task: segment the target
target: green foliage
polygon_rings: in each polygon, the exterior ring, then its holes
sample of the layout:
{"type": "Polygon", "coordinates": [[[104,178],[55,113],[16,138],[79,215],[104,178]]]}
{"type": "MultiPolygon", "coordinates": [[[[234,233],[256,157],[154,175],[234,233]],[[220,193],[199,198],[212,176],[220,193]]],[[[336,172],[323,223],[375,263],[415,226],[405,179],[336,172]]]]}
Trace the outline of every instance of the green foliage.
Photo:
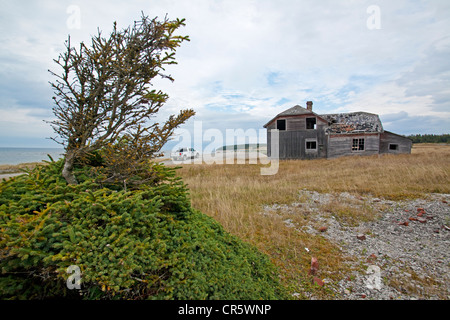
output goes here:
{"type": "Polygon", "coordinates": [[[228,233],[213,219],[191,208],[186,187],[175,175],[175,170],[157,164],[153,166],[160,178],[156,183],[142,185],[137,189],[128,192],[119,188],[105,187],[89,177],[89,169],[77,168],[78,185],[68,185],[60,174],[64,162],[60,160],[45,166],[38,166],[27,174],[0,183],[0,299],[43,299],[56,298],[101,299],[283,299],[287,297],[279,282],[276,270],[265,255],[228,233]],[[81,270],[81,290],[69,290],[66,285],[69,275],[66,271],[70,265],[77,265],[81,270]]]}
{"type": "Polygon", "coordinates": [[[50,83],[54,93],[54,121],[49,121],[57,136],[51,139],[65,146],[65,164],[61,173],[69,184],[77,184],[73,171],[74,165],[81,162],[102,148],[109,148],[115,144],[115,152],[111,158],[109,180],[125,180],[130,173],[128,169],[132,167],[145,169],[145,159],[155,157],[173,134],[175,129],[195,114],[193,109],[181,110],[178,115],[172,115],[163,123],[153,121],[155,116],[165,104],[169,96],[161,91],[153,89],[153,82],[156,77],[160,77],[175,81],[170,75],[165,74],[165,65],[176,64],[175,51],[185,41],[189,41],[189,37],[174,34],[178,28],[185,26],[185,19],[170,20],[166,17],[161,21],[156,17],[151,19],[142,13],[141,19],[128,28],[120,30],[115,22],[112,31],[107,37],[99,30],[93,37],[90,44],[80,43],[79,50],[71,45],[70,36],[65,45],[66,49],[55,61],[59,72],[49,71],[55,80],[50,83]],[[131,143],[118,145],[125,134],[131,143]],[[130,153],[136,157],[129,157],[130,153]]]}
{"type": "Polygon", "coordinates": [[[425,134],[423,135],[419,134],[415,134],[417,135],[412,135],[408,136],[412,141],[414,143],[450,143],[450,134],[434,135],[436,134],[425,134]]]}

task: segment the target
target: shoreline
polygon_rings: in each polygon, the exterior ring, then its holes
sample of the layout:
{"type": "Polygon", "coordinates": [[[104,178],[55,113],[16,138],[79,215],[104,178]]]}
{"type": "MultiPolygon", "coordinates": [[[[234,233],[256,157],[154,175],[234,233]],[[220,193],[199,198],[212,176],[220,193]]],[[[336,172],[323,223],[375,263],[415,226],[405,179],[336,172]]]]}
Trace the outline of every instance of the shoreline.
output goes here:
{"type": "Polygon", "coordinates": [[[11,178],[25,174],[26,173],[0,173],[0,182],[4,180],[4,179],[7,180],[11,178]]]}

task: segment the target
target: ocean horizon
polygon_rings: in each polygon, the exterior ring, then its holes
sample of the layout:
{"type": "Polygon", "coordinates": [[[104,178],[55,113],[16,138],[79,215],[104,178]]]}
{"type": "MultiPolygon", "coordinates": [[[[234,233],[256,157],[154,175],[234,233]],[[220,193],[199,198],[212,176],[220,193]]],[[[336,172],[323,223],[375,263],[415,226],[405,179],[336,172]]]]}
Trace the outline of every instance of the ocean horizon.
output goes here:
{"type": "Polygon", "coordinates": [[[48,155],[50,155],[55,161],[62,157],[65,149],[59,148],[22,148],[4,147],[0,147],[0,165],[16,165],[24,163],[40,162],[45,161],[50,161],[48,155]]]}

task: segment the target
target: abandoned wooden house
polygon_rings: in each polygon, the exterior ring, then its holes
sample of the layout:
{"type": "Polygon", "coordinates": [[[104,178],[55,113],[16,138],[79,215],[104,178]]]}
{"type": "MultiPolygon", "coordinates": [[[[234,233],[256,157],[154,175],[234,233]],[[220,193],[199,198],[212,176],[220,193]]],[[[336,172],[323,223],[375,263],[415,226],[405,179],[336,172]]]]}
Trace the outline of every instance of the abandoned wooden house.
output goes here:
{"type": "Polygon", "coordinates": [[[299,159],[332,158],[343,156],[358,155],[390,154],[411,153],[412,142],[409,138],[384,130],[378,115],[365,112],[358,112],[320,115],[313,112],[313,102],[307,101],[307,109],[297,105],[279,114],[263,126],[267,131],[268,157],[272,156],[271,144],[272,140],[272,130],[277,128],[279,137],[278,141],[279,159],[299,159]]]}

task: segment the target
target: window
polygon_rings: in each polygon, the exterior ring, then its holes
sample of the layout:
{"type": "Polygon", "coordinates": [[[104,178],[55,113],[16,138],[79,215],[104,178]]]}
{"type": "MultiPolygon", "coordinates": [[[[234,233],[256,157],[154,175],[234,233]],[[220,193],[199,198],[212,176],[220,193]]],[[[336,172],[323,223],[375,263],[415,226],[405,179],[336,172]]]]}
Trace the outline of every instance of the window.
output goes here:
{"type": "Polygon", "coordinates": [[[398,151],[399,149],[399,148],[398,144],[389,144],[389,150],[394,151],[398,151]]]}
{"type": "Polygon", "coordinates": [[[364,151],[365,149],[365,139],[353,139],[352,150],[353,151],[364,151]]]}
{"type": "Polygon", "coordinates": [[[316,129],[316,125],[317,121],[316,118],[306,118],[306,129],[316,129]]]}
{"type": "Polygon", "coordinates": [[[306,150],[309,151],[313,151],[317,150],[317,141],[306,141],[306,150]]]}
{"type": "Polygon", "coordinates": [[[277,120],[277,129],[281,131],[285,131],[286,129],[286,120],[277,120]]]}

